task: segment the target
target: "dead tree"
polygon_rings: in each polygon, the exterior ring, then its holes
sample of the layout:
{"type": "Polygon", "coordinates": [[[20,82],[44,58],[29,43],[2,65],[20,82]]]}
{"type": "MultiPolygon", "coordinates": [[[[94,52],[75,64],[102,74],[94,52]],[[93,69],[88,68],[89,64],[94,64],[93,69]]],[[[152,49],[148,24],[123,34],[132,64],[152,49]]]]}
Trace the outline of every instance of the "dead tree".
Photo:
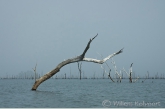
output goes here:
{"type": "Polygon", "coordinates": [[[109,73],[108,77],[114,82],[115,82],[110,75],[111,69],[109,67],[109,73]]]}
{"type": "Polygon", "coordinates": [[[134,80],[132,79],[132,75],[133,71],[132,73],[132,67],[133,63],[132,63],[129,70],[129,73],[126,72],[124,68],[123,67],[123,71],[127,74],[129,78],[129,82],[131,83],[135,82],[140,78],[138,77],[134,80]]]}
{"type": "Polygon", "coordinates": [[[80,79],[81,81],[81,77],[82,71],[81,70],[82,62],[79,63],[80,62],[76,62],[78,63],[78,69],[80,74],[80,79]]]}
{"type": "Polygon", "coordinates": [[[133,62],[130,67],[130,75],[129,79],[132,84],[132,66],[133,62]]]}
{"type": "Polygon", "coordinates": [[[101,67],[108,76],[112,81],[113,82],[115,82],[111,77],[110,75],[111,69],[109,71],[109,75],[106,71],[105,68],[102,67],[102,64],[101,67]]]}
{"type": "Polygon", "coordinates": [[[142,79],[142,83],[147,79],[149,79],[149,72],[147,70],[148,76],[146,76],[146,77],[143,81],[142,79]]]}
{"type": "MultiPolygon", "coordinates": [[[[129,70],[130,73],[127,73],[123,67],[123,71],[127,74],[129,78],[129,82],[132,83],[133,82],[132,77],[132,64],[134,63],[132,63],[129,70]]],[[[138,78],[137,77],[137,79],[138,79],[138,78]]],[[[137,80],[136,79],[136,81],[137,81],[137,80]]]]}
{"type": "Polygon", "coordinates": [[[114,56],[118,54],[122,53],[123,49],[119,50],[119,51],[108,56],[102,60],[99,60],[91,58],[86,58],[85,55],[88,50],[90,47],[90,43],[96,38],[98,34],[97,35],[90,39],[85,49],[82,54],[76,57],[69,59],[66,60],[60,63],[51,71],[47,73],[35,81],[34,85],[33,85],[31,90],[36,90],[40,84],[51,77],[58,72],[59,72],[62,67],[68,64],[77,62],[82,61],[91,62],[95,63],[102,64],[109,59],[114,56]]]}
{"type": "Polygon", "coordinates": [[[148,80],[149,78],[149,72],[147,70],[148,76],[148,80]]]}
{"type": "Polygon", "coordinates": [[[36,82],[36,76],[37,78],[36,73],[37,62],[35,68],[31,68],[34,70],[35,75],[34,76],[36,82]]]}
{"type": "MultiPolygon", "coordinates": [[[[106,61],[105,63],[108,67],[109,69],[109,74],[107,74],[105,68],[103,68],[102,64],[101,67],[108,76],[112,81],[113,82],[115,82],[110,75],[111,70],[109,65],[108,65],[106,61]]],[[[102,58],[103,60],[103,56],[102,55],[98,53],[102,58]]]]}
{"type": "Polygon", "coordinates": [[[115,64],[115,62],[112,58],[112,62],[111,62],[113,65],[115,72],[115,73],[118,77],[117,78],[117,83],[119,81],[120,83],[122,78],[121,75],[118,73],[117,68],[115,64]]]}

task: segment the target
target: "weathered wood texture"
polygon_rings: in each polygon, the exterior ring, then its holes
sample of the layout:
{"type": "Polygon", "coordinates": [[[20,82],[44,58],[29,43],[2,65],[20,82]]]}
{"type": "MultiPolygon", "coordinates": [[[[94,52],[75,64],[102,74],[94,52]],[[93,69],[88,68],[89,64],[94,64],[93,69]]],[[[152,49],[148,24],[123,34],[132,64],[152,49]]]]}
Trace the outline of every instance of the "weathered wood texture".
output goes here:
{"type": "Polygon", "coordinates": [[[122,49],[119,51],[110,55],[102,60],[100,60],[89,58],[85,58],[85,55],[88,50],[90,47],[90,43],[96,38],[98,34],[96,36],[89,40],[89,41],[85,49],[81,55],[74,58],[69,59],[62,62],[56,66],[56,68],[46,74],[35,81],[34,85],[33,85],[31,90],[36,90],[40,84],[51,77],[58,72],[59,72],[62,67],[68,64],[81,61],[92,62],[102,64],[109,59],[114,56],[123,52],[121,51],[124,49],[122,49]]]}
{"type": "Polygon", "coordinates": [[[130,77],[129,78],[131,84],[133,82],[132,77],[132,68],[133,62],[130,67],[130,77]]]}

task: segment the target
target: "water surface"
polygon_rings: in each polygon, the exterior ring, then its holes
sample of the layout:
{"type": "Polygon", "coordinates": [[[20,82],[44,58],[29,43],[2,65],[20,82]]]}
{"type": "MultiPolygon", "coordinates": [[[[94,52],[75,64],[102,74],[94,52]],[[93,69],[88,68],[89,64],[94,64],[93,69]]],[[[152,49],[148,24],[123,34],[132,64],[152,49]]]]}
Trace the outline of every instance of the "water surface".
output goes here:
{"type": "Polygon", "coordinates": [[[31,91],[32,86],[35,80],[27,79],[0,79],[0,108],[74,108],[78,107],[81,108],[91,108],[114,107],[146,107],[144,108],[152,107],[152,108],[156,107],[160,108],[165,107],[165,79],[149,79],[142,83],[142,79],[135,83],[128,83],[128,79],[124,79],[121,83],[113,83],[108,79],[81,79],[83,80],[75,79],[50,79],[41,84],[36,91],[31,91]]]}

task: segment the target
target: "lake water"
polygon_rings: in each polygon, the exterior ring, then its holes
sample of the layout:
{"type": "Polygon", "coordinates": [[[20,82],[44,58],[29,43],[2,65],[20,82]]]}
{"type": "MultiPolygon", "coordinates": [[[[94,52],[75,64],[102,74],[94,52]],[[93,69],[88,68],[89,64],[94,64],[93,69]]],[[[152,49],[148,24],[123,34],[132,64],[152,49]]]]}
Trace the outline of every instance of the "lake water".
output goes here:
{"type": "Polygon", "coordinates": [[[150,107],[165,108],[165,79],[147,79],[143,84],[140,79],[137,83],[128,83],[128,79],[124,79],[121,83],[113,83],[108,79],[81,79],[83,80],[75,79],[50,79],[41,84],[36,91],[31,91],[32,86],[35,80],[21,79],[0,79],[0,108],[74,108],[87,108],[118,107],[142,107],[146,108],[150,107]]]}

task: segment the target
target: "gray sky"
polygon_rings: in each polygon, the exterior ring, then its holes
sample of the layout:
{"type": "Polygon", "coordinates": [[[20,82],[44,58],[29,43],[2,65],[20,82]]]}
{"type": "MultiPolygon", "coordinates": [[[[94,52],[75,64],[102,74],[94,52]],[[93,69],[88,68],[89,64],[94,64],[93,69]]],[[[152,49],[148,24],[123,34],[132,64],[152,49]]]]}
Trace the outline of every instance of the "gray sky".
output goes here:
{"type": "MultiPolygon", "coordinates": [[[[133,63],[133,71],[138,75],[145,76],[147,71],[149,71],[150,75],[154,75],[158,72],[159,74],[164,74],[164,68],[165,62],[164,58],[165,54],[164,47],[165,49],[165,9],[165,0],[44,0],[0,0],[0,76],[6,76],[6,74],[15,75],[22,71],[25,72],[34,68],[37,61],[37,72],[39,73],[43,72],[44,74],[53,69],[61,62],[64,60],[81,54],[85,48],[90,38],[94,37],[98,32],[98,37],[94,39],[85,57],[101,59],[97,52],[101,54],[105,57],[119,50],[124,47],[123,53],[114,57],[118,69],[122,69],[124,67],[127,71],[131,63],[133,63]]],[[[100,65],[95,63],[83,62],[82,69],[87,77],[92,77],[95,71],[97,76],[102,76],[102,70],[100,65]]],[[[77,62],[63,67],[57,74],[60,76],[67,72],[68,76],[71,69],[73,75],[78,76],[77,62]]],[[[110,59],[107,63],[111,66],[113,73],[114,70],[110,59]]],[[[109,69],[105,66],[107,70],[109,69]]]]}

